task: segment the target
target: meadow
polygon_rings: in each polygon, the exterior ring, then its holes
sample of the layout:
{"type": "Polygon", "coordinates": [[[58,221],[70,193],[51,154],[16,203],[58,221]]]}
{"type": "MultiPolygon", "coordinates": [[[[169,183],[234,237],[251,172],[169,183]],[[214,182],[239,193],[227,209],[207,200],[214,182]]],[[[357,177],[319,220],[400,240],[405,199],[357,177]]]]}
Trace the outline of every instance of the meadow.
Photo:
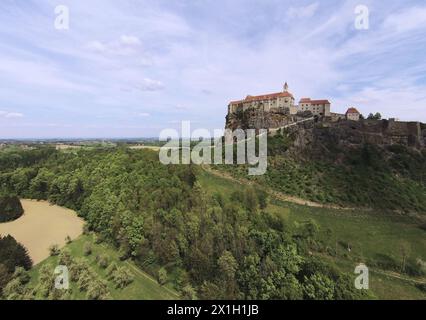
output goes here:
{"type": "MultiPolygon", "coordinates": [[[[81,236],[77,239],[66,246],[64,249],[70,252],[73,258],[83,259],[102,281],[106,283],[112,299],[117,300],[171,300],[180,298],[177,292],[171,288],[170,282],[162,286],[156,280],[136,266],[133,262],[120,260],[119,253],[111,246],[105,243],[99,243],[95,240],[96,236],[92,234],[81,236]],[[100,267],[97,258],[100,255],[107,255],[110,264],[114,263],[119,267],[124,267],[131,272],[133,280],[129,285],[124,288],[117,288],[113,282],[108,279],[106,268],[100,267]],[[91,255],[84,254],[84,247],[90,244],[91,250],[91,255]]],[[[46,266],[53,272],[55,268],[59,265],[59,256],[51,256],[30,270],[31,280],[28,287],[36,287],[39,283],[40,270],[46,266]]],[[[70,281],[70,294],[69,298],[75,300],[87,300],[85,292],[80,291],[76,282],[70,281]]],[[[38,292],[35,299],[46,299],[38,292]]]]}
{"type": "MultiPolygon", "coordinates": [[[[401,265],[405,251],[411,260],[420,259],[426,261],[426,242],[425,231],[420,228],[418,222],[406,216],[393,215],[375,210],[344,210],[304,206],[293,203],[281,201],[271,196],[268,206],[265,210],[280,218],[288,228],[293,230],[306,221],[313,220],[319,227],[319,238],[324,243],[323,253],[316,253],[331,264],[345,272],[353,274],[355,267],[358,263],[366,263],[370,270],[371,290],[378,299],[426,299],[426,294],[417,288],[414,281],[426,283],[426,278],[424,277],[402,275],[396,271],[401,265]]],[[[207,171],[203,171],[198,176],[199,181],[203,188],[210,193],[220,192],[225,197],[231,195],[234,190],[244,188],[236,182],[213,174],[207,171]]]]}

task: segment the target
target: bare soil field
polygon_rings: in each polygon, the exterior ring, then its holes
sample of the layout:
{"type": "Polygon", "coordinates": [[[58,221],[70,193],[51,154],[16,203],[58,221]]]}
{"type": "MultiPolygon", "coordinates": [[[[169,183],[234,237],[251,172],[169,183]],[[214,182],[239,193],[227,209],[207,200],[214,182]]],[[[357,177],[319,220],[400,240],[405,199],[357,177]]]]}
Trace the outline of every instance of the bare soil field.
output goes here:
{"type": "Polygon", "coordinates": [[[27,248],[30,256],[35,264],[37,264],[49,256],[49,246],[56,244],[60,247],[65,246],[65,237],[70,236],[73,240],[82,234],[84,222],[74,211],[51,204],[45,201],[21,200],[21,202],[25,212],[23,216],[14,221],[0,224],[0,234],[3,236],[10,235],[27,248]]]}
{"type": "Polygon", "coordinates": [[[159,151],[160,149],[160,147],[158,146],[146,146],[138,145],[136,146],[130,146],[129,148],[134,150],[149,149],[147,150],[159,151]]]}

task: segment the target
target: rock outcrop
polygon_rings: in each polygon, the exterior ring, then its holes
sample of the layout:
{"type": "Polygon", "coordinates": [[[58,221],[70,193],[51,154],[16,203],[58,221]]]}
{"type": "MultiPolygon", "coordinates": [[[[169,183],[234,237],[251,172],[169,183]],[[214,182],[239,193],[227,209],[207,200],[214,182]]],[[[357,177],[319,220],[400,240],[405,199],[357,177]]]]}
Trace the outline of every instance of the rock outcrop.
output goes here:
{"type": "Polygon", "coordinates": [[[426,147],[426,124],[418,122],[405,122],[390,120],[362,120],[358,121],[342,120],[335,122],[328,118],[315,118],[315,121],[302,122],[312,116],[312,114],[302,114],[292,115],[286,110],[282,111],[268,112],[263,111],[262,108],[252,108],[242,112],[232,113],[227,115],[226,120],[226,129],[236,130],[237,129],[273,129],[280,128],[296,123],[296,125],[287,127],[286,132],[294,134],[295,147],[302,148],[311,144],[320,144],[329,143],[337,145],[360,145],[366,143],[378,145],[388,145],[399,144],[414,148],[421,149],[426,147]]]}

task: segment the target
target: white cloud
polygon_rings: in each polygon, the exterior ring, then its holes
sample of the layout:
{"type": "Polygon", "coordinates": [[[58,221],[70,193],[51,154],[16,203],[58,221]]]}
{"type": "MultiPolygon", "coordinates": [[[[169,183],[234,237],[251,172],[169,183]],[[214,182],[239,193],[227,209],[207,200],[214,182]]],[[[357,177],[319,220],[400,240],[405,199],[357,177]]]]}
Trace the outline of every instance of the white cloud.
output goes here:
{"type": "Polygon", "coordinates": [[[316,12],[319,6],[320,5],[316,2],[306,6],[295,7],[291,7],[288,9],[286,14],[288,18],[292,19],[293,18],[309,18],[313,16],[316,12]]]}
{"type": "Polygon", "coordinates": [[[141,41],[138,37],[134,36],[127,35],[123,35],[117,40],[107,42],[103,42],[98,40],[91,41],[86,44],[86,48],[90,51],[97,53],[105,54],[120,55],[128,55],[126,56],[139,53],[138,49],[141,45],[141,41]]]}
{"type": "Polygon", "coordinates": [[[9,118],[7,119],[14,118],[21,118],[25,116],[21,113],[16,112],[12,112],[0,111],[0,118],[9,118]]]}
{"type": "Polygon", "coordinates": [[[159,80],[155,80],[148,78],[144,78],[143,81],[142,85],[139,88],[143,91],[159,91],[164,89],[165,88],[164,84],[160,81],[159,80]]]}
{"type": "Polygon", "coordinates": [[[142,112],[143,113],[139,113],[138,116],[141,117],[150,117],[150,113],[142,112]]]}
{"type": "Polygon", "coordinates": [[[97,41],[92,41],[88,43],[86,47],[91,51],[97,52],[101,53],[106,51],[107,50],[107,46],[102,43],[103,42],[97,41]]]}
{"type": "Polygon", "coordinates": [[[384,22],[384,27],[391,29],[398,32],[405,32],[414,30],[418,29],[422,29],[426,28],[426,7],[411,7],[413,8],[406,9],[400,12],[388,16],[384,22]]]}
{"type": "Polygon", "coordinates": [[[123,35],[122,35],[120,39],[122,44],[129,45],[133,46],[131,45],[137,46],[141,45],[141,42],[139,38],[135,36],[123,35]]]}

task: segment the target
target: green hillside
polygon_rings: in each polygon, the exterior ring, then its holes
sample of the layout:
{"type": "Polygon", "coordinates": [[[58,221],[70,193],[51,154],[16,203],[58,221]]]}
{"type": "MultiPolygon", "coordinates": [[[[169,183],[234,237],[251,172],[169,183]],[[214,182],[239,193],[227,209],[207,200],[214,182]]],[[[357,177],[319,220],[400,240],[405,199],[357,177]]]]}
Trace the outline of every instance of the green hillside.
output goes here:
{"type": "MultiPolygon", "coordinates": [[[[413,281],[426,283],[426,275],[424,266],[422,272],[416,262],[419,260],[426,261],[426,234],[417,220],[399,215],[385,215],[369,210],[338,210],[334,209],[310,207],[282,201],[272,198],[266,210],[271,213],[287,227],[295,232],[300,225],[307,221],[314,221],[318,226],[318,242],[314,252],[322,259],[343,271],[353,275],[354,267],[361,262],[367,264],[372,272],[370,276],[371,290],[378,299],[426,299],[426,292],[419,289],[413,281]],[[402,274],[401,270],[404,249],[409,252],[407,258],[410,262],[402,274]],[[402,280],[397,277],[408,279],[402,280]]],[[[236,182],[205,171],[199,175],[199,180],[202,186],[210,193],[219,192],[225,196],[232,194],[233,190],[243,188],[236,182]]]]}
{"type": "MultiPolygon", "coordinates": [[[[80,259],[86,263],[91,270],[96,274],[97,280],[105,283],[107,288],[108,299],[123,300],[156,300],[179,299],[178,293],[173,289],[169,282],[162,286],[151,276],[144,272],[131,261],[121,261],[118,252],[109,245],[102,243],[95,243],[94,239],[94,235],[84,235],[66,246],[62,251],[69,252],[73,259],[80,259]],[[114,264],[121,268],[125,268],[131,275],[132,281],[123,288],[118,288],[116,283],[108,277],[108,267],[114,264]],[[99,261],[99,257],[106,258],[106,266],[101,267],[99,261]],[[85,254],[85,246],[90,243],[91,251],[90,255],[85,254]]],[[[36,266],[29,272],[31,279],[26,288],[34,289],[33,295],[35,299],[58,298],[53,291],[51,296],[46,296],[46,291],[43,282],[43,272],[48,272],[52,274],[57,266],[61,264],[59,256],[52,256],[36,266]]],[[[87,299],[87,290],[83,290],[79,289],[79,282],[71,279],[69,291],[57,293],[59,297],[82,300],[87,299]]]]}
{"type": "Polygon", "coordinates": [[[348,207],[373,208],[382,212],[395,211],[423,216],[426,212],[426,149],[418,150],[400,145],[382,146],[368,144],[352,146],[341,146],[335,143],[333,139],[327,143],[322,142],[308,145],[303,149],[293,147],[295,135],[291,133],[288,137],[285,133],[268,139],[268,167],[266,175],[247,177],[247,166],[217,166],[217,170],[225,170],[237,177],[245,177],[289,195],[293,195],[308,200],[324,204],[338,205],[348,207]]]}

